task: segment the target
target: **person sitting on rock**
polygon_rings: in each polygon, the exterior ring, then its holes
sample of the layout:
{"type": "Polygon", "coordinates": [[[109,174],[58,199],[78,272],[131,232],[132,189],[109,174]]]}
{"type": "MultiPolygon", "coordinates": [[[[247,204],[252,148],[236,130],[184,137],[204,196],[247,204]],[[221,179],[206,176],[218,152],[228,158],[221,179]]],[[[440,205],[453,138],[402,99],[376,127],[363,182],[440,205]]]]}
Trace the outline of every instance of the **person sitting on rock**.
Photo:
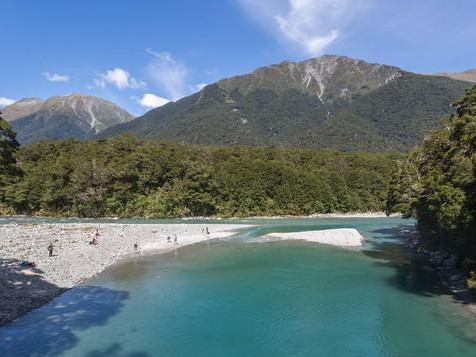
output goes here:
{"type": "Polygon", "coordinates": [[[22,261],[20,264],[21,267],[36,267],[36,263],[32,261],[22,261]]]}

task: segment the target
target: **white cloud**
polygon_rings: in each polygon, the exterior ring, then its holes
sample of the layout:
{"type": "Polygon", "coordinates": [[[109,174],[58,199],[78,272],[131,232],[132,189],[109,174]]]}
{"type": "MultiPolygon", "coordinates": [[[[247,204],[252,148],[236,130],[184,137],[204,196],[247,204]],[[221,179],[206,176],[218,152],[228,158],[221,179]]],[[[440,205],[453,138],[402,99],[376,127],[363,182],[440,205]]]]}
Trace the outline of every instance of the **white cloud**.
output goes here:
{"type": "Polygon", "coordinates": [[[207,83],[203,82],[204,83],[191,84],[187,86],[189,93],[191,94],[199,92],[205,87],[211,83],[207,83]]]}
{"type": "Polygon", "coordinates": [[[115,68],[112,70],[108,70],[104,73],[98,75],[94,82],[97,87],[104,88],[107,84],[111,84],[122,90],[127,88],[134,89],[143,89],[147,88],[147,83],[143,81],[137,80],[131,76],[129,72],[121,68],[115,68]]]}
{"type": "Polygon", "coordinates": [[[199,83],[194,86],[196,91],[200,91],[205,87],[210,84],[208,83],[199,83]]]}
{"type": "Polygon", "coordinates": [[[366,10],[368,6],[373,0],[262,0],[258,1],[252,0],[238,0],[247,12],[259,22],[268,27],[270,26],[279,37],[287,42],[297,45],[306,53],[310,55],[319,55],[340,37],[342,32],[350,23],[353,18],[366,10]]]}
{"type": "Polygon", "coordinates": [[[15,100],[3,97],[0,97],[0,106],[7,106],[12,104],[16,101],[15,100]]]}
{"type": "Polygon", "coordinates": [[[143,97],[138,100],[138,103],[144,107],[150,109],[160,107],[170,102],[171,101],[167,99],[156,95],[151,93],[147,93],[143,95],[143,97]]]}
{"type": "Polygon", "coordinates": [[[68,82],[70,78],[68,77],[70,76],[57,74],[55,73],[45,72],[41,74],[49,81],[52,82],[68,82]]]}
{"type": "Polygon", "coordinates": [[[173,100],[177,100],[188,94],[188,90],[186,81],[187,79],[187,70],[186,66],[176,61],[169,52],[156,52],[148,48],[146,52],[153,56],[147,67],[148,75],[153,82],[173,100]]]}

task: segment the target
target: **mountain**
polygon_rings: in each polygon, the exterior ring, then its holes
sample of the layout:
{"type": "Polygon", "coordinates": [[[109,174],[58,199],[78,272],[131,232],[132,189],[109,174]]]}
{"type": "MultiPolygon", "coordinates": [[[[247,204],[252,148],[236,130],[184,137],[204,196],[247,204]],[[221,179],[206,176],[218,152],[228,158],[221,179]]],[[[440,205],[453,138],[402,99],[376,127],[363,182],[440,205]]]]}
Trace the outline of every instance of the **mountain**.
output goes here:
{"type": "Polygon", "coordinates": [[[465,81],[470,82],[476,83],[476,68],[474,68],[463,72],[455,73],[449,73],[445,72],[439,73],[434,74],[434,75],[439,76],[443,76],[457,80],[465,81]]]}
{"type": "Polygon", "coordinates": [[[450,114],[452,102],[463,94],[469,83],[442,77],[425,76],[407,72],[395,67],[377,64],[371,64],[352,58],[329,55],[297,63],[286,62],[257,69],[250,74],[225,79],[206,87],[198,93],[153,110],[130,122],[112,127],[99,134],[98,139],[128,133],[147,138],[155,138],[199,144],[238,144],[260,146],[270,145],[279,146],[331,148],[342,150],[388,151],[407,150],[419,143],[425,134],[437,127],[442,116],[450,114]]]}
{"type": "Polygon", "coordinates": [[[64,96],[55,96],[44,101],[36,98],[26,98],[18,101],[2,109],[2,115],[12,126],[17,133],[20,143],[26,144],[41,140],[52,140],[69,138],[86,139],[92,138],[98,133],[111,126],[132,120],[133,116],[113,103],[96,97],[76,94],[64,96]]]}
{"type": "Polygon", "coordinates": [[[35,98],[24,98],[4,108],[0,109],[2,113],[2,117],[7,121],[11,121],[27,116],[36,111],[40,108],[43,102],[41,99],[35,98]]]}

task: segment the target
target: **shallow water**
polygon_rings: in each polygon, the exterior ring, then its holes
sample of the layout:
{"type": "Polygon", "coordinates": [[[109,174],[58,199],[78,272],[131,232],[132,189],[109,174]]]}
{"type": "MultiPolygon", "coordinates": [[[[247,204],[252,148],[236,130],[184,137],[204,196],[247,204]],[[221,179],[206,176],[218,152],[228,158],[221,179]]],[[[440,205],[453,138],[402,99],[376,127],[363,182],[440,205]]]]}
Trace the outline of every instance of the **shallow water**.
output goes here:
{"type": "Polygon", "coordinates": [[[138,258],[109,269],[79,288],[70,290],[50,303],[28,314],[0,330],[0,356],[263,356],[474,356],[476,352],[476,323],[439,285],[432,272],[415,263],[395,235],[396,227],[414,223],[395,218],[347,219],[246,220],[240,222],[259,225],[241,232],[232,238],[194,245],[160,256],[138,258]],[[367,240],[365,248],[357,250],[347,250],[308,243],[287,241],[262,243],[259,237],[266,233],[297,231],[344,227],[357,228],[367,240]]]}

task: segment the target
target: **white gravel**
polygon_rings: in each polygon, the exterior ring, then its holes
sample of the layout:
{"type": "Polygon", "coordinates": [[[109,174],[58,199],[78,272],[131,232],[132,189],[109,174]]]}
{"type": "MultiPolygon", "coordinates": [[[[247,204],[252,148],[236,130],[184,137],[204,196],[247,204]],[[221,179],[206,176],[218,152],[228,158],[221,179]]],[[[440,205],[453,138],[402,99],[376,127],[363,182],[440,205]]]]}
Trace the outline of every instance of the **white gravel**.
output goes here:
{"type": "Polygon", "coordinates": [[[210,239],[226,237],[236,234],[236,230],[249,226],[241,225],[219,224],[208,225],[204,224],[36,224],[34,225],[6,225],[0,226],[0,258],[10,258],[35,262],[37,268],[43,271],[46,280],[60,287],[69,288],[93,276],[119,260],[133,255],[172,250],[181,247],[210,239]],[[47,247],[51,241],[54,245],[54,257],[48,257],[47,247]],[[99,233],[98,244],[94,245],[89,244],[95,235],[97,229],[99,233]],[[133,248],[136,241],[139,248],[139,253],[133,248]],[[204,231],[207,227],[210,233],[208,237],[204,231]],[[176,235],[178,244],[173,243],[176,235]],[[171,237],[171,242],[167,242],[167,237],[171,237]]]}
{"type": "Polygon", "coordinates": [[[0,325],[12,320],[18,316],[46,302],[66,289],[73,287],[97,274],[122,259],[136,255],[165,252],[188,245],[211,239],[228,237],[235,234],[238,229],[251,226],[235,224],[89,224],[79,223],[77,224],[46,224],[18,225],[14,224],[0,225],[0,325]],[[20,266],[21,261],[33,262],[37,265],[34,268],[20,266]],[[54,243],[53,257],[49,257],[47,248],[50,242],[54,243]],[[98,244],[93,246],[89,242],[96,236],[96,229],[99,233],[98,244]],[[137,242],[138,250],[133,246],[137,242]],[[173,243],[176,236],[178,243],[173,243]],[[205,233],[207,228],[210,234],[205,233]],[[169,243],[167,237],[171,238],[169,243]]]}
{"type": "MultiPolygon", "coordinates": [[[[87,280],[120,260],[138,255],[163,253],[185,246],[211,239],[228,237],[236,234],[237,230],[250,227],[250,225],[234,224],[108,224],[78,223],[76,224],[12,224],[0,225],[0,325],[9,322],[22,314],[47,302],[58,294],[87,280]],[[53,257],[49,257],[47,247],[52,241],[54,246],[53,257]],[[22,261],[36,263],[35,268],[21,266],[22,261]],[[96,235],[97,230],[99,234],[96,245],[89,244],[96,235]],[[138,250],[134,247],[137,242],[138,250]],[[173,242],[177,236],[177,243],[173,242]]],[[[260,238],[261,241],[280,240],[301,240],[344,247],[362,246],[363,238],[356,229],[334,229],[328,230],[288,233],[273,233],[260,238]]]]}
{"type": "Polygon", "coordinates": [[[295,240],[303,240],[317,243],[337,246],[342,247],[355,247],[362,246],[364,238],[362,236],[356,229],[349,229],[346,228],[342,229],[333,229],[314,231],[283,233],[273,233],[266,235],[270,239],[295,240]]]}

